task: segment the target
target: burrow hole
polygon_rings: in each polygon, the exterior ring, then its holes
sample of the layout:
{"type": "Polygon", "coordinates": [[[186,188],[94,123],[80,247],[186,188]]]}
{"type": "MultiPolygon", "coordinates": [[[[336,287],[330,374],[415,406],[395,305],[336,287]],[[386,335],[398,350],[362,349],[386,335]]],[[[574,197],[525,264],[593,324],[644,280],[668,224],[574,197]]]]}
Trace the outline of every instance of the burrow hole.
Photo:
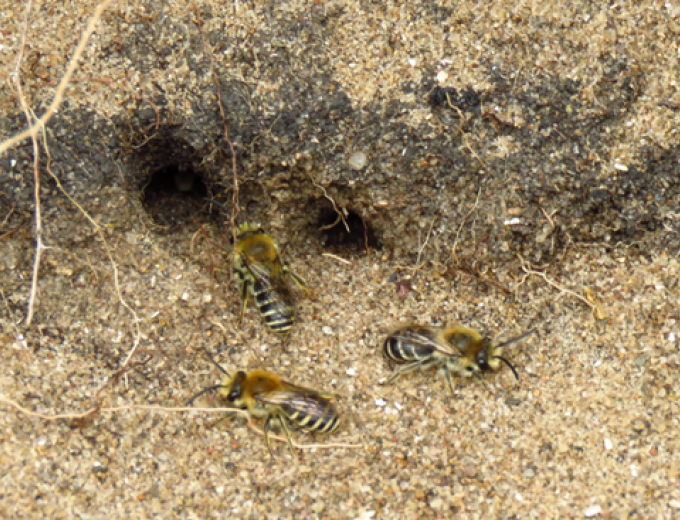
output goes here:
{"type": "Polygon", "coordinates": [[[379,248],[380,244],[375,232],[369,223],[357,212],[348,208],[336,208],[329,204],[321,206],[318,218],[317,227],[322,245],[329,248],[338,249],[347,248],[352,249],[379,248]]]}
{"type": "Polygon", "coordinates": [[[209,192],[206,184],[201,174],[194,169],[190,163],[173,163],[154,171],[142,187],[142,203],[147,213],[157,224],[173,226],[188,222],[193,217],[197,217],[206,205],[205,199],[209,192]]]}

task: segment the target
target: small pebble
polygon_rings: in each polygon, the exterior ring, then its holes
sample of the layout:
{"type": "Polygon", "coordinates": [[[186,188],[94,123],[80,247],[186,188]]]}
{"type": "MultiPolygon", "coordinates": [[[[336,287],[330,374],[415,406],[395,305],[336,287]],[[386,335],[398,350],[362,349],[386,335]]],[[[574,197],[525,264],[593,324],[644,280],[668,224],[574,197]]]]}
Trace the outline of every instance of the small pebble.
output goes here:
{"type": "Polygon", "coordinates": [[[348,164],[351,169],[356,170],[360,170],[364,168],[367,162],[367,157],[365,153],[361,152],[355,152],[349,157],[348,164]]]}
{"type": "Polygon", "coordinates": [[[476,477],[477,473],[477,469],[475,465],[471,463],[468,463],[463,465],[462,470],[464,475],[468,478],[472,478],[476,477]]]}
{"type": "Polygon", "coordinates": [[[401,300],[405,300],[408,296],[410,292],[411,288],[411,283],[408,281],[399,281],[396,286],[397,295],[401,300]]]}
{"type": "Polygon", "coordinates": [[[598,505],[593,505],[585,509],[584,514],[586,517],[590,518],[599,515],[601,511],[601,507],[598,505]]]}
{"type": "Polygon", "coordinates": [[[441,508],[443,505],[443,500],[440,498],[434,498],[429,504],[432,509],[441,509],[441,508]]]}
{"type": "Polygon", "coordinates": [[[4,262],[6,266],[9,270],[13,270],[18,266],[19,260],[18,254],[14,252],[13,248],[10,248],[3,258],[4,262]]]}

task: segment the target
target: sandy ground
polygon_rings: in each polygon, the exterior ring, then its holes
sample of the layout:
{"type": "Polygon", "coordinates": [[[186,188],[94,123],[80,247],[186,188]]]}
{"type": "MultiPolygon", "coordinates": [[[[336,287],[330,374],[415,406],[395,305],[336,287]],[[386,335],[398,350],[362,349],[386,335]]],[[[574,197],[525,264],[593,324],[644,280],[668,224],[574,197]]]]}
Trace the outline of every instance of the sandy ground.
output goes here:
{"type": "MultiPolygon", "coordinates": [[[[264,368],[300,384],[339,393],[344,426],[335,436],[315,441],[298,432],[297,443],[339,443],[354,446],[305,449],[294,460],[284,444],[277,444],[271,459],[262,439],[239,418],[213,425],[219,413],[130,410],[103,411],[89,420],[45,420],[2,406],[2,516],[103,517],[145,517],[170,511],[181,517],[400,517],[435,516],[546,518],[582,517],[586,511],[614,517],[671,518],[680,503],[678,403],[678,260],[664,254],[631,256],[626,250],[576,249],[550,278],[579,293],[584,285],[595,287],[608,318],[597,321],[585,303],[544,283],[543,278],[500,271],[497,279],[515,289],[516,299],[477,282],[445,279],[430,269],[421,269],[407,300],[398,299],[392,273],[409,274],[409,267],[385,252],[341,254],[346,263],[325,255],[311,239],[299,237],[289,243],[291,267],[305,276],[318,295],[316,301],[300,300],[300,321],[285,345],[266,331],[252,306],[239,324],[237,291],[211,279],[207,242],[199,239],[191,252],[192,229],[161,234],[143,225],[123,193],[109,193],[106,211],[112,218],[107,239],[116,265],[120,295],[130,309],[120,305],[105,248],[95,237],[60,245],[60,241],[87,227],[84,219],[68,207],[48,224],[51,247],[41,273],[36,323],[27,332],[22,326],[29,289],[31,235],[28,226],[4,240],[2,394],[34,413],[50,415],[86,412],[98,393],[104,408],[140,405],[179,407],[196,392],[222,377],[202,356],[207,351],[229,370],[264,368]],[[381,336],[396,323],[414,320],[430,325],[461,321],[504,340],[535,327],[539,332],[506,352],[521,374],[518,384],[506,368],[484,380],[460,383],[452,400],[443,377],[414,373],[390,388],[378,384],[391,371],[378,350],[381,336]],[[119,364],[137,343],[134,369],[115,379],[119,364]],[[21,258],[16,268],[6,268],[12,251],[21,258]]],[[[207,228],[218,243],[224,230],[207,228]]],[[[207,397],[198,402],[208,407],[220,404],[207,397]]]]}
{"type": "MultiPolygon", "coordinates": [[[[291,267],[307,279],[317,299],[299,301],[299,323],[283,343],[265,329],[252,305],[239,322],[239,294],[229,283],[229,239],[225,219],[201,206],[189,220],[182,210],[198,206],[179,192],[154,202],[185,216],[169,224],[151,220],[151,206],[121,178],[72,193],[82,212],[51,182],[42,191],[45,249],[40,270],[36,314],[29,329],[24,324],[30,293],[35,243],[31,207],[13,202],[32,199],[21,183],[31,179],[31,167],[5,154],[2,164],[14,178],[2,184],[0,242],[0,516],[7,518],[475,518],[672,518],[680,516],[680,475],[678,274],[677,213],[666,213],[646,245],[573,242],[547,265],[536,266],[502,263],[484,272],[482,281],[441,269],[440,259],[451,255],[457,222],[433,235],[418,260],[408,236],[401,241],[385,232],[382,249],[325,247],[304,219],[282,214],[274,202],[248,205],[245,217],[260,222],[282,246],[291,267]],[[209,354],[228,370],[263,368],[301,385],[338,393],[343,425],[337,433],[325,438],[294,432],[300,455],[293,458],[285,443],[275,442],[271,457],[261,436],[240,417],[216,423],[224,415],[209,410],[177,411],[192,395],[222,378],[204,357],[209,354]],[[437,325],[460,322],[503,340],[536,327],[538,332],[505,352],[520,374],[518,383],[506,367],[483,380],[459,381],[452,399],[442,374],[414,373],[387,387],[379,384],[392,373],[378,346],[394,324],[411,321],[437,325]],[[398,298],[396,280],[416,276],[405,300],[398,298]],[[583,299],[584,287],[591,288],[601,305],[600,311],[583,299]],[[98,412],[80,418],[98,402],[98,412]]],[[[477,61],[489,44],[508,38],[507,57],[520,69],[559,69],[559,74],[589,77],[588,57],[606,49],[629,55],[647,69],[646,97],[633,107],[629,127],[605,161],[627,163],[642,139],[661,148],[677,147],[677,61],[678,8],[670,4],[621,2],[606,12],[584,1],[567,8],[525,2],[414,4],[387,3],[378,16],[358,2],[340,1],[326,4],[338,29],[330,42],[335,78],[355,106],[362,107],[378,96],[401,96],[395,89],[401,73],[426,74],[408,59],[450,60],[442,84],[484,86],[488,72],[477,61]],[[549,34],[568,31],[579,58],[569,62],[557,40],[534,38],[543,26],[549,34]],[[356,34],[372,33],[376,44],[356,47],[356,34]],[[518,51],[536,46],[530,58],[518,51]]],[[[46,101],[37,85],[58,76],[94,4],[46,8],[28,33],[34,77],[25,88],[33,106],[46,101]]],[[[91,51],[108,66],[98,74],[118,74],[127,64],[118,54],[101,55],[101,45],[134,37],[134,19],[153,9],[189,23],[180,6],[121,2],[108,15],[91,51]]],[[[268,13],[238,1],[223,29],[231,36],[265,24],[269,18],[303,17],[316,3],[285,3],[268,13]]],[[[71,108],[91,105],[102,121],[128,109],[122,99],[83,81],[67,92],[71,108]]],[[[23,10],[3,4],[2,57],[15,56],[23,10]]],[[[21,113],[9,81],[2,89],[3,115],[21,113]]],[[[182,91],[164,87],[174,110],[192,110],[182,91]]],[[[210,75],[194,78],[188,67],[181,83],[210,84],[210,75]]],[[[92,56],[86,53],[80,76],[94,76],[92,56]]],[[[483,220],[482,209],[469,204],[462,213],[483,220]]],[[[404,119],[414,125],[427,114],[413,110],[404,119]]],[[[207,395],[195,404],[214,408],[221,403],[207,395]]],[[[129,85],[144,81],[129,69],[129,85]]],[[[185,50],[201,40],[188,34],[185,50]]],[[[459,254],[475,248],[461,242],[459,254]]],[[[417,224],[427,231],[429,219],[417,224]]]]}

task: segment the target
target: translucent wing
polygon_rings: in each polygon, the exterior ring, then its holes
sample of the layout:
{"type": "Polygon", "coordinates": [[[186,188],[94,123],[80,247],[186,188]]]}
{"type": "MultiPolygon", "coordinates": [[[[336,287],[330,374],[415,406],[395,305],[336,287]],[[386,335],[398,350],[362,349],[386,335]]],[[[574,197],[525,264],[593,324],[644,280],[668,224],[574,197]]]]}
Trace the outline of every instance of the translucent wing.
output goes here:
{"type": "Polygon", "coordinates": [[[287,391],[296,392],[305,395],[321,398],[327,400],[334,400],[339,399],[339,396],[335,394],[326,393],[313,389],[292,384],[286,381],[282,381],[284,386],[287,391]]]}
{"type": "MultiPolygon", "coordinates": [[[[276,407],[291,422],[304,429],[324,434],[334,432],[339,426],[341,421],[339,416],[329,401],[317,395],[303,392],[288,390],[280,390],[255,396],[260,403],[266,406],[276,407]]],[[[281,424],[285,427],[285,422],[281,424]]]]}
{"type": "Polygon", "coordinates": [[[278,259],[269,264],[265,264],[251,260],[245,255],[243,255],[243,262],[254,278],[258,291],[262,291],[273,292],[277,294],[280,300],[290,307],[294,306],[294,298],[292,292],[285,279],[285,274],[281,264],[278,259]]]}
{"type": "Polygon", "coordinates": [[[313,395],[296,391],[285,390],[272,392],[256,395],[255,399],[264,404],[282,407],[288,416],[297,412],[297,413],[314,417],[322,417],[328,413],[330,402],[317,395],[313,395]]]}
{"type": "Polygon", "coordinates": [[[392,333],[389,337],[395,340],[434,352],[438,352],[443,355],[449,357],[459,357],[462,353],[454,348],[445,341],[442,336],[442,329],[418,325],[408,325],[392,333]]]}

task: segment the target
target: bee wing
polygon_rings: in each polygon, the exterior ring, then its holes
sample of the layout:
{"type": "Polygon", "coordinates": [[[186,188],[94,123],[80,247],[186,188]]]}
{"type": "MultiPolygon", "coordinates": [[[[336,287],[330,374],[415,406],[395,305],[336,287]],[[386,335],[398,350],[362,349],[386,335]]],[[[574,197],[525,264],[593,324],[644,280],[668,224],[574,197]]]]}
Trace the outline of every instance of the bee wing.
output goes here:
{"type": "Polygon", "coordinates": [[[418,325],[411,325],[400,329],[392,333],[390,337],[406,344],[411,344],[434,352],[438,352],[448,357],[457,357],[461,356],[461,352],[453,347],[442,338],[442,331],[437,328],[418,325]]]}
{"type": "Polygon", "coordinates": [[[323,416],[326,412],[328,407],[328,403],[317,395],[313,395],[290,390],[282,390],[255,395],[255,399],[264,404],[283,407],[289,410],[294,410],[309,416],[323,416]]]}
{"type": "Polygon", "coordinates": [[[313,389],[292,384],[286,381],[282,381],[287,391],[295,392],[299,393],[328,400],[335,400],[340,398],[340,396],[333,394],[326,393],[313,389]]]}
{"type": "Polygon", "coordinates": [[[278,260],[272,267],[270,281],[273,290],[277,292],[280,296],[288,305],[293,306],[294,301],[292,292],[286,280],[286,276],[281,263],[278,260]]]}
{"type": "Polygon", "coordinates": [[[241,257],[243,263],[250,272],[254,278],[262,283],[270,284],[270,282],[272,275],[271,269],[268,265],[256,261],[244,254],[242,254],[241,257]]]}
{"type": "Polygon", "coordinates": [[[292,292],[285,279],[285,273],[280,261],[278,259],[269,265],[251,260],[246,257],[244,263],[254,278],[268,290],[275,292],[284,303],[292,307],[294,302],[292,292]]]}

